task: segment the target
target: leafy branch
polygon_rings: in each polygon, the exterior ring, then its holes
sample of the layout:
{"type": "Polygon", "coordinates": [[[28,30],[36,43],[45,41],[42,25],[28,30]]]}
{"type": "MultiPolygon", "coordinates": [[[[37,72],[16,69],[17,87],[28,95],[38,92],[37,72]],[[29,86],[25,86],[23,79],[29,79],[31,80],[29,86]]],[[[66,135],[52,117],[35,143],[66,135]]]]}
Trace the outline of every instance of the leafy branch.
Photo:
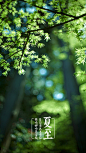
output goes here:
{"type": "Polygon", "coordinates": [[[79,16],[75,16],[74,18],[67,21],[65,21],[61,23],[56,24],[52,26],[49,26],[45,28],[41,28],[34,30],[29,30],[26,32],[30,32],[30,33],[42,30],[47,30],[52,28],[61,26],[67,23],[71,22],[75,20],[79,20],[78,19],[83,17],[86,16],[86,13],[83,14],[79,16]]]}
{"type": "Polygon", "coordinates": [[[19,64],[20,67],[21,64],[23,55],[26,48],[26,46],[28,42],[30,34],[30,32],[27,37],[27,39],[24,45],[22,53],[19,64]]]}
{"type": "MultiPolygon", "coordinates": [[[[8,55],[4,56],[2,52],[0,55],[0,63],[3,68],[8,71],[11,64],[6,60],[10,58],[12,59],[14,63],[13,67],[18,70],[20,74],[25,74],[24,69],[22,69],[22,66],[29,66],[32,61],[30,60],[35,59],[35,62],[40,63],[38,62],[43,61],[44,64],[42,65],[46,66],[49,59],[43,55],[42,58],[39,58],[38,55],[34,55],[35,52],[33,51],[28,51],[30,45],[35,47],[36,45],[39,49],[40,48],[44,46],[44,44],[40,42],[42,36],[47,42],[50,38],[48,33],[45,32],[49,29],[56,27],[60,27],[64,25],[73,21],[75,21],[86,16],[86,12],[81,15],[76,16],[72,15],[73,13],[76,14],[73,9],[72,13],[70,13],[69,14],[64,11],[65,7],[65,5],[59,0],[59,4],[61,5],[57,7],[57,1],[50,3],[51,7],[52,5],[52,9],[44,8],[42,4],[44,4],[44,2],[41,2],[41,5],[38,4],[40,4],[39,0],[37,1],[23,0],[19,0],[25,3],[28,3],[32,8],[33,6],[38,9],[32,13],[24,11],[22,9],[19,11],[17,11],[16,7],[13,7],[18,3],[14,0],[10,3],[6,1],[5,0],[4,4],[2,2],[3,8],[1,9],[2,13],[1,16],[3,21],[4,18],[4,22],[1,23],[1,29],[2,35],[0,39],[0,43],[2,43],[3,42],[2,48],[9,51],[8,55]],[[16,28],[18,27],[20,29],[13,31],[11,30],[10,24],[12,21],[16,28]],[[9,13],[9,9],[12,14],[13,18],[13,20],[10,20],[9,13]],[[50,13],[51,12],[53,13],[53,17],[49,17],[50,13]],[[23,33],[21,28],[25,28],[26,26],[26,28],[23,33]],[[6,41],[4,44],[2,37],[4,40],[4,36],[6,41]],[[15,14],[19,15],[18,16],[17,18],[15,14]],[[55,4],[55,8],[54,9],[54,4],[55,4]],[[60,6],[60,8],[60,11],[58,11],[59,9],[60,6]],[[56,18],[59,17],[59,20],[56,18]],[[8,3],[5,4],[5,1],[6,2],[8,3]],[[8,6],[7,8],[7,4],[9,4],[8,6]],[[22,20],[25,19],[24,21],[22,20]],[[20,49],[17,48],[19,47],[20,49]],[[6,13],[5,11],[6,9],[6,13]],[[7,29],[7,33],[6,31],[7,29]],[[8,44],[7,42],[8,40],[8,44]]],[[[80,30],[84,24],[82,21],[81,25],[81,28],[79,25],[80,23],[78,23],[78,26],[76,24],[76,22],[70,25],[73,29],[73,25],[77,27],[75,27],[74,28],[76,34],[82,34],[78,32],[80,30]]],[[[70,7],[71,8],[74,8],[70,6],[73,4],[71,2],[70,5],[69,9],[67,9],[69,13],[70,7]]],[[[67,5],[68,0],[66,0],[66,2],[65,4],[67,5]]],[[[82,13],[84,11],[85,11],[83,7],[82,13]]],[[[80,7],[79,10],[81,13],[80,7]]],[[[84,19],[83,21],[85,21],[85,17],[84,19]]]]}
{"type": "Polygon", "coordinates": [[[70,14],[66,14],[66,13],[53,10],[48,9],[34,5],[34,6],[47,11],[57,14],[56,13],[63,15],[64,15],[75,18],[77,17],[70,14]]]}

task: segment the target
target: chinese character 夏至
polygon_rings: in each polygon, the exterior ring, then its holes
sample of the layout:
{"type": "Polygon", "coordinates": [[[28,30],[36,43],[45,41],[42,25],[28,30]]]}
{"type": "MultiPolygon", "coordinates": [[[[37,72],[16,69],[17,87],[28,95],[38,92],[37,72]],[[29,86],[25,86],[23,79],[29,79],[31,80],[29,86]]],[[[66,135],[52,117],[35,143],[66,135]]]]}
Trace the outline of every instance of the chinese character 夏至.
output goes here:
{"type": "Polygon", "coordinates": [[[44,125],[46,126],[44,128],[49,128],[44,130],[46,130],[45,134],[46,134],[46,138],[43,138],[45,140],[45,139],[54,139],[52,137],[50,137],[51,136],[50,133],[51,133],[51,129],[52,127],[50,126],[50,119],[51,119],[51,117],[44,117],[45,120],[44,125]],[[50,129],[49,129],[50,128],[50,129]]]}

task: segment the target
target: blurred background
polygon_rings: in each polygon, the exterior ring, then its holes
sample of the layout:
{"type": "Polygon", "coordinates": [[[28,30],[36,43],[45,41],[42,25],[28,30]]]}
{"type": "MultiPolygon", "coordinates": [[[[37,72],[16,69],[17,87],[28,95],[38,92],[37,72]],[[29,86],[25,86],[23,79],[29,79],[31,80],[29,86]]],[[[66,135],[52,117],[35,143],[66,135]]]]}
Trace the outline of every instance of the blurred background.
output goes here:
{"type": "MultiPolygon", "coordinates": [[[[60,29],[54,28],[47,31],[52,39],[47,42],[43,40],[41,41],[46,45],[41,49],[36,47],[31,49],[36,51],[36,52],[40,57],[43,53],[48,56],[50,60],[48,68],[44,68],[40,62],[40,64],[32,62],[29,68],[26,68],[26,74],[19,76],[16,70],[11,67],[11,71],[7,77],[2,76],[3,69],[0,67],[0,130],[1,128],[0,135],[0,139],[1,153],[6,153],[4,152],[13,153],[54,153],[52,152],[59,153],[78,153],[80,149],[79,147],[80,145],[82,149],[81,143],[84,146],[86,142],[85,132],[86,128],[85,118],[86,114],[85,108],[86,104],[86,76],[83,74],[81,74],[76,77],[75,74],[79,71],[85,70],[85,66],[81,65],[77,66],[76,63],[75,49],[81,45],[72,33],[68,34],[61,27],[60,29]],[[32,131],[33,138],[35,133],[34,126],[34,122],[32,130],[31,128],[31,118],[37,118],[37,119],[41,118],[43,124],[44,122],[44,117],[50,117],[55,119],[55,130],[54,125],[52,119],[51,122],[52,127],[55,131],[55,139],[45,139],[47,140],[39,139],[31,139],[31,130],[32,131]]],[[[28,12],[33,13],[36,7],[31,7],[26,3],[18,1],[17,10],[30,11],[28,12]]],[[[26,29],[22,27],[22,32],[26,29]]],[[[43,135],[44,133],[44,126],[43,128],[43,135]]],[[[16,28],[12,25],[13,29],[16,28]]],[[[85,42],[83,44],[85,47],[85,42]]]]}

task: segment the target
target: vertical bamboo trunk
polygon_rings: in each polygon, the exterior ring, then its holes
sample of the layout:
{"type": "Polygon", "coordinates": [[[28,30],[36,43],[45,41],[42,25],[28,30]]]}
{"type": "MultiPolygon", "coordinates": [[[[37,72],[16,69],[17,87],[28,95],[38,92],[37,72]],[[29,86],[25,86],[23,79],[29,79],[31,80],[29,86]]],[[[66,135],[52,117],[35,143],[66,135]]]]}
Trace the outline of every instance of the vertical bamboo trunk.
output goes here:
{"type": "Polygon", "coordinates": [[[16,118],[19,112],[20,105],[23,97],[24,83],[24,77],[26,76],[21,75],[20,77],[17,73],[16,71],[16,73],[13,80],[12,81],[9,87],[9,89],[7,93],[3,109],[0,115],[0,143],[1,151],[0,153],[2,153],[6,152],[6,151],[9,146],[9,143],[11,143],[7,141],[10,141],[10,131],[15,118],[16,118]],[[4,146],[5,150],[3,148],[4,146]]]}
{"type": "MultiPolygon", "coordinates": [[[[74,130],[76,140],[77,144],[78,150],[79,153],[86,153],[86,117],[84,108],[83,103],[80,96],[79,87],[77,83],[76,79],[74,75],[74,68],[73,64],[71,60],[69,60],[69,52],[67,52],[68,57],[67,59],[62,61],[63,71],[64,76],[64,80],[66,92],[70,107],[70,113],[71,117],[74,130]]],[[[62,42],[61,45],[63,44],[62,42]]]]}

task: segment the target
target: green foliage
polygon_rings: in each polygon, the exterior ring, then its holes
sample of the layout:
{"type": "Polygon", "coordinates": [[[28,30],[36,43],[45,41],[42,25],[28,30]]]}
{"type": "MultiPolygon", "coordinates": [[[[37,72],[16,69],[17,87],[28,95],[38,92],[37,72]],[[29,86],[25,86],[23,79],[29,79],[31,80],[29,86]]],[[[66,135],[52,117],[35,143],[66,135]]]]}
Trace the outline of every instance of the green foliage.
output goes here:
{"type": "Polygon", "coordinates": [[[85,107],[84,107],[86,110],[86,83],[82,83],[84,84],[80,85],[79,90],[80,88],[81,97],[83,101],[83,103],[85,107]]]}
{"type": "MultiPolygon", "coordinates": [[[[67,0],[63,1],[63,0],[59,2],[58,0],[54,0],[50,1],[48,5],[52,6],[52,9],[48,9],[44,6],[46,6],[46,1],[41,0],[24,0],[23,2],[30,5],[29,7],[35,6],[35,10],[32,14],[26,11],[20,10],[17,9],[17,5],[18,1],[14,0],[14,1],[9,0],[11,1],[6,1],[2,2],[1,0],[0,9],[0,18],[1,16],[0,23],[0,40],[1,50],[5,50],[9,52],[4,54],[7,56],[3,56],[2,51],[1,52],[2,57],[0,59],[0,63],[1,67],[3,67],[5,71],[5,72],[2,74],[7,75],[10,70],[11,65],[12,64],[8,62],[9,57],[13,62],[12,68],[13,67],[18,70],[19,74],[25,74],[24,66],[29,66],[32,61],[33,58],[37,63],[42,61],[44,67],[47,67],[49,61],[47,57],[46,58],[40,58],[34,54],[33,55],[30,53],[32,49],[31,48],[36,46],[39,48],[44,47],[44,43],[41,43],[41,39],[43,38],[47,41],[46,42],[51,39],[50,38],[49,34],[44,31],[55,27],[56,27],[64,25],[64,30],[66,30],[68,34],[73,33],[74,33],[79,40],[83,39],[83,36],[85,40],[85,38],[84,34],[86,30],[85,25],[86,19],[85,14],[86,16],[85,5],[85,1],[83,0],[82,1],[78,0],[77,2],[69,0],[67,4],[66,1],[67,0]],[[13,31],[12,29],[12,25],[15,27],[13,31]],[[27,46],[27,44],[30,48],[29,50],[27,46]],[[22,31],[22,27],[23,29],[25,31],[22,31]]],[[[76,52],[78,59],[77,58],[77,63],[84,63],[85,59],[84,53],[81,53],[83,49],[79,48],[76,52]]],[[[61,55],[61,59],[63,58],[61,55]]]]}
{"type": "Polygon", "coordinates": [[[11,136],[12,138],[16,139],[17,142],[22,142],[23,140],[27,142],[31,139],[31,133],[29,133],[27,128],[23,127],[20,123],[17,123],[16,125],[16,129],[15,127],[14,132],[11,136]]]}
{"type": "MultiPolygon", "coordinates": [[[[68,110],[69,112],[69,107],[67,101],[62,102],[52,101],[54,100],[50,101],[42,101],[42,103],[35,106],[34,107],[33,109],[35,109],[33,110],[39,113],[41,113],[45,111],[49,113],[55,114],[60,113],[60,114],[64,114],[66,111],[66,114],[68,110]]],[[[63,116],[64,116],[65,115],[63,115],[63,116]]]]}
{"type": "MultiPolygon", "coordinates": [[[[55,139],[49,140],[38,140],[30,139],[31,133],[25,127],[20,124],[17,124],[13,134],[11,135],[13,139],[12,138],[11,146],[12,148],[15,147],[9,152],[16,153],[14,152],[18,153],[22,152],[26,153],[30,152],[31,153],[38,153],[42,152],[44,153],[52,151],[61,153],[59,152],[77,153],[76,147],[76,143],[73,137],[73,130],[71,126],[71,121],[69,115],[69,110],[70,112],[69,106],[67,102],[67,101],[62,102],[54,101],[49,101],[45,100],[47,101],[41,101],[43,102],[37,105],[32,109],[34,109],[36,113],[40,113],[46,112],[55,119],[55,139]]],[[[52,121],[51,119],[51,123],[53,127],[52,121]]],[[[37,118],[37,114],[36,115],[37,118]]]]}
{"type": "Polygon", "coordinates": [[[67,54],[63,53],[60,53],[58,57],[60,60],[65,60],[67,58],[67,54]]]}
{"type": "Polygon", "coordinates": [[[77,49],[76,52],[77,60],[77,64],[82,64],[80,63],[84,64],[85,62],[85,52],[86,48],[81,48],[83,49],[77,49]]]}

